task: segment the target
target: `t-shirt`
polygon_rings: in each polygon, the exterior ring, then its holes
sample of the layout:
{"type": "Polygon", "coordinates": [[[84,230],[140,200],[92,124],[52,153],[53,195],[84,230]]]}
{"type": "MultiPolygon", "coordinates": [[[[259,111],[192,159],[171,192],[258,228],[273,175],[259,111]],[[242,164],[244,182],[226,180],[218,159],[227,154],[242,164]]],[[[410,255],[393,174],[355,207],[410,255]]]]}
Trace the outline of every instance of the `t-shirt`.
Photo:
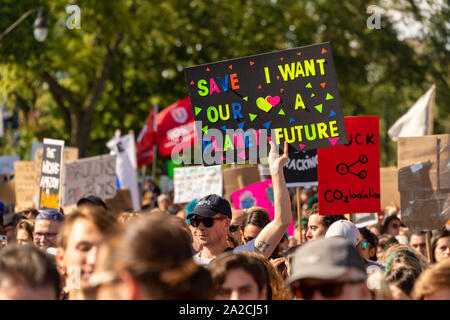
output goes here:
{"type": "MultiPolygon", "coordinates": [[[[254,247],[255,241],[257,239],[252,239],[252,240],[243,245],[237,247],[233,249],[229,248],[228,248],[223,252],[230,251],[237,252],[241,252],[245,251],[254,252],[255,250],[255,245],[254,247]]],[[[194,262],[195,262],[200,265],[207,265],[214,259],[212,258],[204,258],[200,257],[200,255],[201,251],[199,252],[193,256],[194,262]]]]}

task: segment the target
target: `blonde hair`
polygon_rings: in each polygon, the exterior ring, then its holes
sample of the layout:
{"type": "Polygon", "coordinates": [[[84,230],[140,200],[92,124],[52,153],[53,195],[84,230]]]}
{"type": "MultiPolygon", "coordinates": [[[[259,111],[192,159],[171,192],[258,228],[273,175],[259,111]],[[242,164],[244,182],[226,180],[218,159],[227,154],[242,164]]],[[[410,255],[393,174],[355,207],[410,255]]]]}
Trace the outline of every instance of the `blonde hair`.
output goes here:
{"type": "Polygon", "coordinates": [[[429,295],[433,293],[440,288],[445,287],[450,288],[450,258],[448,258],[432,266],[427,270],[420,275],[415,284],[412,292],[411,297],[416,300],[423,300],[425,296],[429,295]]]}
{"type": "Polygon", "coordinates": [[[125,212],[121,212],[118,217],[117,220],[119,223],[124,224],[128,223],[133,220],[141,216],[142,214],[141,212],[137,212],[131,211],[133,212],[123,211],[125,212]]]}

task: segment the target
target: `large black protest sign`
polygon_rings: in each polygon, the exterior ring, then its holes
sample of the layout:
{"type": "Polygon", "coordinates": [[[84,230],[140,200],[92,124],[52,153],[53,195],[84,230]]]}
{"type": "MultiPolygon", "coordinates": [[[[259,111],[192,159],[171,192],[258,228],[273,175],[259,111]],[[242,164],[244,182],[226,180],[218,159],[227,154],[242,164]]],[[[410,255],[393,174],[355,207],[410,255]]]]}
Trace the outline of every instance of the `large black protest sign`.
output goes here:
{"type": "Polygon", "coordinates": [[[301,186],[313,185],[317,185],[318,176],[317,175],[317,170],[318,160],[317,149],[312,149],[314,150],[301,151],[289,154],[289,158],[288,162],[284,165],[284,174],[288,187],[301,186]]]}
{"type": "Polygon", "coordinates": [[[252,154],[266,156],[268,135],[279,145],[286,141],[297,150],[308,150],[348,143],[338,89],[330,43],[308,46],[213,63],[187,68],[185,72],[198,135],[202,145],[204,165],[252,160],[252,154]]]}
{"type": "Polygon", "coordinates": [[[64,145],[64,140],[44,139],[43,153],[41,173],[39,188],[39,209],[59,209],[60,201],[60,182],[62,167],[62,157],[64,145]]]}

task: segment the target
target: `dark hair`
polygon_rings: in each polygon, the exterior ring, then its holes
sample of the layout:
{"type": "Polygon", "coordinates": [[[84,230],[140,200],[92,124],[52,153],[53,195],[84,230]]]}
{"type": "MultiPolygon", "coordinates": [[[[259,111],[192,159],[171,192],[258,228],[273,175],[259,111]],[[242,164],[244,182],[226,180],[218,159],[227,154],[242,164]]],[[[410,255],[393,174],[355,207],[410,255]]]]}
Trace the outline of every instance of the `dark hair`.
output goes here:
{"type": "Polygon", "coordinates": [[[435,235],[434,235],[431,241],[431,261],[432,263],[436,263],[437,262],[435,258],[435,250],[437,246],[438,241],[443,238],[448,237],[450,237],[450,232],[447,230],[445,229],[440,231],[435,235]]]}
{"type": "Polygon", "coordinates": [[[212,298],[213,291],[213,284],[211,276],[206,268],[196,264],[192,258],[191,241],[187,232],[182,226],[178,217],[157,212],[148,215],[144,215],[130,222],[122,232],[111,237],[105,244],[108,257],[105,261],[105,268],[118,273],[124,270],[128,271],[133,278],[137,280],[153,299],[164,300],[174,299],[179,300],[207,300],[212,298]]]}
{"type": "Polygon", "coordinates": [[[381,228],[381,234],[385,234],[387,231],[387,227],[389,226],[390,222],[394,220],[398,220],[400,221],[400,225],[402,225],[401,219],[396,215],[394,214],[395,215],[391,215],[385,218],[383,224],[381,228]]]}
{"type": "Polygon", "coordinates": [[[390,272],[386,277],[386,281],[390,284],[394,285],[401,289],[403,292],[409,296],[412,290],[416,280],[419,276],[419,272],[413,268],[404,267],[400,267],[390,271],[390,272]]]}
{"type": "Polygon", "coordinates": [[[339,220],[347,220],[344,215],[324,215],[326,216],[322,216],[321,223],[324,227],[328,228],[335,222],[339,220]]]}
{"type": "MultiPolygon", "coordinates": [[[[267,289],[270,285],[269,275],[266,268],[262,262],[256,258],[240,252],[235,253],[233,252],[225,252],[210,262],[208,269],[210,270],[212,277],[216,294],[224,282],[229,271],[232,270],[241,268],[253,278],[257,285],[259,292],[261,292],[265,286],[267,289]]],[[[267,294],[265,298],[269,300],[269,290],[266,289],[267,294]]]]}
{"type": "Polygon", "coordinates": [[[50,286],[55,289],[55,300],[58,296],[60,287],[60,278],[54,258],[45,252],[32,245],[8,245],[8,246],[0,250],[0,283],[6,280],[12,280],[15,285],[21,285],[35,289],[50,286]]]}
{"type": "MultiPolygon", "coordinates": [[[[364,227],[365,228],[359,228],[359,231],[360,233],[372,247],[372,248],[376,249],[377,248],[378,242],[378,237],[373,233],[371,231],[364,227]]],[[[370,258],[370,260],[375,261],[377,260],[376,254],[376,250],[375,249],[375,253],[370,258]]]]}
{"type": "Polygon", "coordinates": [[[382,234],[379,239],[378,244],[383,250],[385,250],[391,246],[399,243],[397,239],[393,236],[386,234],[382,234]]]}
{"type": "Polygon", "coordinates": [[[243,231],[245,227],[245,226],[250,225],[248,224],[254,225],[262,229],[263,228],[268,224],[270,223],[270,218],[267,212],[264,208],[258,207],[253,207],[245,211],[246,215],[241,227],[243,231]]]}
{"type": "Polygon", "coordinates": [[[92,195],[86,197],[84,197],[78,200],[77,205],[77,207],[79,207],[83,204],[86,203],[90,203],[90,204],[102,207],[106,210],[107,210],[107,206],[105,202],[100,198],[96,196],[92,195]]]}

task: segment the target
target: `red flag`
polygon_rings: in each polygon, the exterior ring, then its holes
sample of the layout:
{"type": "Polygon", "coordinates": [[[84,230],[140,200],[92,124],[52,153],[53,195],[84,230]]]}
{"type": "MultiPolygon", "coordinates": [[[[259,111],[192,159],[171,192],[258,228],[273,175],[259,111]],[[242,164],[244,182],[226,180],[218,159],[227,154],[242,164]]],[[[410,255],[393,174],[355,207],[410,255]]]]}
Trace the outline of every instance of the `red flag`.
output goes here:
{"type": "Polygon", "coordinates": [[[175,146],[179,146],[180,151],[184,148],[189,147],[198,142],[195,126],[195,123],[189,96],[171,105],[163,110],[157,115],[158,141],[158,150],[162,156],[170,156],[175,146]]]}
{"type": "Polygon", "coordinates": [[[156,142],[155,114],[155,107],[153,109],[147,118],[145,123],[137,139],[136,144],[136,153],[138,168],[151,162],[154,156],[153,151],[153,147],[156,142]]]}

